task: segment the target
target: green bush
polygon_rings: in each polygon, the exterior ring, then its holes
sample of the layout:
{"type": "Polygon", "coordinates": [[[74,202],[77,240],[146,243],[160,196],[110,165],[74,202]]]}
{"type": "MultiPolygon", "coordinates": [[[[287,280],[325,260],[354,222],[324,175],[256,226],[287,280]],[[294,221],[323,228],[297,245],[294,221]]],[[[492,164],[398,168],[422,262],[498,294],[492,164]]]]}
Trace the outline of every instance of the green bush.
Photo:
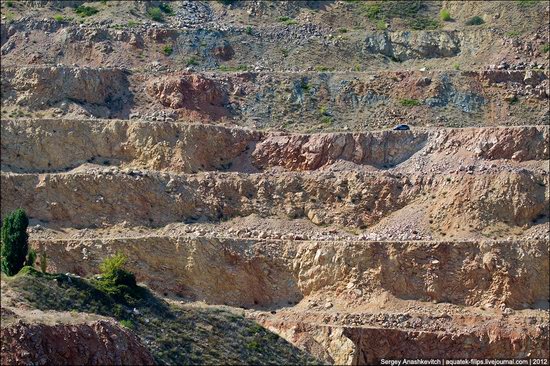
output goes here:
{"type": "Polygon", "coordinates": [[[415,99],[410,99],[406,98],[400,100],[400,104],[403,106],[411,107],[414,106],[418,106],[422,104],[419,100],[415,99]]]}
{"type": "Polygon", "coordinates": [[[507,100],[510,105],[513,105],[518,103],[519,101],[519,97],[518,99],[517,95],[513,95],[512,97],[507,100]]]}
{"type": "Polygon", "coordinates": [[[475,16],[469,19],[464,23],[467,25],[481,25],[485,23],[483,19],[479,16],[475,16]]]}
{"type": "Polygon", "coordinates": [[[100,11],[91,6],[87,6],[81,5],[76,8],[75,7],[75,12],[79,15],[83,17],[86,17],[91,16],[99,12],[100,11]]]}
{"type": "Polygon", "coordinates": [[[417,17],[419,18],[414,18],[409,21],[409,25],[412,29],[417,30],[434,30],[438,28],[439,28],[439,24],[437,20],[432,19],[425,17],[417,17]]]}
{"type": "Polygon", "coordinates": [[[251,340],[246,346],[246,348],[252,351],[257,351],[261,349],[261,346],[257,340],[251,340]]]}
{"type": "Polygon", "coordinates": [[[333,120],[332,121],[332,117],[326,105],[322,105],[319,109],[319,114],[321,118],[321,123],[325,124],[326,125],[331,125],[333,120]]]}
{"type": "Polygon", "coordinates": [[[425,6],[424,2],[420,0],[410,0],[408,1],[384,1],[382,5],[382,11],[388,18],[392,18],[397,17],[402,18],[413,17],[417,15],[425,6]]]}
{"type": "Polygon", "coordinates": [[[14,5],[13,1],[10,0],[6,2],[7,7],[13,7],[14,5]]]}
{"type": "Polygon", "coordinates": [[[194,56],[192,57],[191,57],[187,60],[186,65],[189,66],[195,66],[199,64],[199,63],[194,56]]]}
{"type": "Polygon", "coordinates": [[[42,273],[46,273],[47,265],[47,256],[45,251],[43,249],[40,254],[40,268],[42,273]]]}
{"type": "Polygon", "coordinates": [[[375,19],[379,16],[381,9],[380,5],[376,4],[364,4],[363,6],[363,10],[368,19],[375,19]]]}
{"type": "Polygon", "coordinates": [[[330,116],[323,116],[321,119],[321,123],[327,125],[331,125],[332,123],[332,117],[330,116]]]}
{"type": "Polygon", "coordinates": [[[440,12],[440,19],[443,21],[451,21],[451,19],[450,12],[446,9],[442,9],[440,12]]]}
{"type": "Polygon", "coordinates": [[[515,37],[519,37],[522,33],[523,32],[516,30],[512,30],[514,31],[510,31],[506,32],[506,34],[507,36],[512,38],[515,37]]]}
{"type": "Polygon", "coordinates": [[[37,255],[35,250],[31,249],[28,252],[28,254],[25,262],[25,266],[35,267],[34,266],[34,264],[36,260],[37,255]]]}
{"type": "Polygon", "coordinates": [[[282,16],[278,18],[279,21],[285,23],[287,25],[292,25],[297,24],[297,22],[296,20],[291,18],[287,16],[282,16]]]}
{"type": "Polygon", "coordinates": [[[378,20],[376,23],[376,29],[381,30],[386,30],[387,28],[387,24],[385,20],[378,20]]]}
{"type": "Polygon", "coordinates": [[[172,8],[171,8],[170,4],[166,3],[162,3],[159,5],[159,9],[163,12],[169,15],[173,15],[174,13],[172,8]]]}
{"type": "Polygon", "coordinates": [[[63,22],[65,20],[64,16],[60,15],[56,15],[52,18],[56,21],[59,22],[63,22]]]}
{"type": "Polygon", "coordinates": [[[361,3],[361,11],[370,19],[382,19],[405,18],[415,17],[425,6],[424,2],[420,0],[410,0],[406,1],[395,1],[365,2],[361,3]]]}
{"type": "Polygon", "coordinates": [[[23,266],[28,253],[28,238],[27,229],[29,222],[28,218],[24,210],[18,209],[13,212],[8,214],[4,219],[1,231],[1,239],[2,243],[0,252],[1,258],[0,268],[2,272],[10,276],[17,274],[23,266]]]}
{"type": "Polygon", "coordinates": [[[130,329],[134,329],[134,323],[130,320],[121,320],[120,323],[123,327],[130,329]]]}
{"type": "Polygon", "coordinates": [[[101,273],[106,274],[114,271],[120,269],[122,269],[126,263],[127,259],[125,255],[121,253],[117,253],[116,255],[107,258],[100,264],[99,268],[101,273]]]}
{"type": "Polygon", "coordinates": [[[147,11],[147,13],[152,20],[159,22],[163,22],[164,20],[163,14],[159,7],[152,7],[154,8],[149,8],[147,11]]]}
{"type": "Polygon", "coordinates": [[[251,26],[247,26],[245,32],[247,33],[245,34],[252,35],[253,31],[253,28],[251,26]]]}
{"type": "Polygon", "coordinates": [[[103,278],[108,280],[117,285],[127,286],[132,288],[137,286],[135,275],[132,273],[123,269],[117,269],[107,274],[104,274],[103,278]]]}
{"type": "Polygon", "coordinates": [[[173,52],[173,47],[170,45],[165,45],[163,48],[163,52],[165,56],[170,56],[173,52]]]}
{"type": "Polygon", "coordinates": [[[315,67],[315,70],[318,72],[324,72],[331,71],[331,68],[324,66],[319,65],[315,67]]]}
{"type": "Polygon", "coordinates": [[[550,50],[550,46],[547,42],[547,44],[543,45],[541,49],[542,52],[544,53],[548,53],[550,50]]]}
{"type": "Polygon", "coordinates": [[[119,301],[126,302],[132,298],[139,298],[139,291],[134,274],[124,269],[127,259],[123,254],[119,253],[111,257],[105,259],[100,265],[101,276],[96,284],[98,289],[110,295],[119,301]]]}

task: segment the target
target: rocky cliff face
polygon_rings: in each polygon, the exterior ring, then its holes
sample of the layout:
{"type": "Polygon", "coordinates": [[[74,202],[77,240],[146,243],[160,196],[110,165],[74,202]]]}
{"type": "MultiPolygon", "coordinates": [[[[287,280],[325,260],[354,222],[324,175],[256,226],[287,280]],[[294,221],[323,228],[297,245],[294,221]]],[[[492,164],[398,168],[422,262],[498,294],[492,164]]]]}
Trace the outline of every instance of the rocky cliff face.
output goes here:
{"type": "Polygon", "coordinates": [[[132,259],[131,267],[140,279],[157,289],[213,303],[225,303],[237,306],[262,307],[291,304],[310,297],[326,298],[356,306],[371,302],[384,293],[400,298],[480,306],[487,303],[497,306],[502,305],[515,309],[521,309],[545,300],[549,291],[544,285],[548,277],[548,264],[544,254],[549,247],[545,241],[513,242],[504,241],[466,242],[381,242],[295,241],[266,239],[208,238],[200,237],[193,239],[168,237],[72,240],[37,240],[33,245],[37,248],[42,248],[52,255],[51,269],[60,272],[71,272],[86,275],[94,273],[98,264],[105,256],[105,247],[111,252],[122,251],[132,259]]]}
{"type": "Polygon", "coordinates": [[[89,324],[67,325],[51,325],[18,323],[1,330],[2,348],[1,363],[5,365],[12,364],[25,364],[46,365],[50,364],[65,365],[85,364],[90,365],[129,365],[133,364],[146,365],[155,365],[154,360],[147,349],[141,344],[135,335],[110,322],[104,321],[98,321],[89,324]]]}
{"type": "Polygon", "coordinates": [[[5,70],[2,74],[3,101],[8,104],[12,104],[32,110],[38,110],[50,108],[54,106],[68,112],[72,110],[83,115],[90,114],[94,116],[113,117],[127,116],[129,107],[132,100],[132,96],[128,89],[128,83],[127,76],[123,70],[61,68],[53,67],[51,68],[32,68],[12,70],[5,70]]]}
{"type": "Polygon", "coordinates": [[[377,324],[357,326],[334,325],[289,321],[280,316],[266,321],[264,314],[259,314],[257,320],[269,328],[275,330],[294,343],[311,350],[324,362],[332,364],[352,364],[356,365],[379,364],[382,359],[417,358],[445,358],[450,352],[464,358],[476,358],[480,355],[489,358],[512,358],[521,355],[525,357],[549,357],[545,348],[548,341],[547,333],[541,327],[532,332],[524,333],[521,329],[527,325],[524,321],[513,317],[506,317],[505,320],[493,321],[479,317],[460,316],[461,320],[453,319],[454,323],[466,320],[477,325],[454,330],[455,334],[451,337],[447,331],[443,330],[436,331],[427,329],[426,323],[451,322],[451,317],[447,314],[422,319],[406,313],[392,316],[378,316],[394,324],[395,329],[388,329],[377,324]],[[447,322],[440,320],[447,318],[447,322]]]}
{"type": "Polygon", "coordinates": [[[112,225],[125,221],[132,225],[165,225],[172,222],[184,221],[191,222],[202,217],[215,221],[224,220],[259,212],[265,215],[283,215],[289,219],[307,217],[315,224],[335,224],[361,228],[376,224],[384,217],[410,205],[422,206],[429,205],[428,210],[444,228],[454,221],[457,226],[461,220],[470,220],[472,226],[470,230],[481,229],[498,222],[521,226],[548,214],[547,176],[527,172],[505,173],[491,171],[480,173],[473,177],[466,173],[458,175],[454,182],[436,175],[403,178],[394,174],[344,173],[317,173],[307,177],[292,173],[282,174],[275,178],[270,173],[247,176],[233,173],[217,176],[206,173],[193,177],[189,177],[105,170],[100,175],[87,172],[45,176],[2,174],[2,184],[6,193],[1,211],[8,212],[17,208],[23,201],[29,208],[29,213],[34,219],[79,227],[112,225]],[[514,191],[522,186],[520,194],[505,200],[499,199],[514,191]],[[129,211],[124,207],[130,206],[140,209],[129,211]],[[438,211],[438,207],[445,207],[446,211],[438,211]],[[501,186],[508,181],[512,186],[501,186]]]}
{"type": "Polygon", "coordinates": [[[547,74],[540,70],[518,71],[498,71],[498,77],[491,72],[451,71],[406,71],[363,73],[289,73],[243,72],[216,74],[205,72],[191,74],[171,71],[147,72],[117,68],[44,67],[36,66],[18,68],[6,67],[3,72],[2,82],[3,86],[2,104],[5,116],[45,116],[77,118],[117,118],[132,119],[141,118],[163,121],[210,121],[215,123],[230,122],[242,126],[311,132],[324,130],[377,129],[405,122],[415,126],[478,126],[544,124],[547,109],[544,101],[550,94],[547,74]],[[521,99],[529,102],[530,113],[526,114],[517,102],[521,99]],[[46,92],[51,85],[55,86],[55,93],[46,92]]]}
{"type": "Polygon", "coordinates": [[[366,46],[369,52],[378,53],[396,60],[401,61],[416,58],[429,58],[452,57],[457,55],[461,50],[461,41],[455,32],[424,32],[420,33],[412,32],[385,32],[376,34],[366,39],[366,46]]]}

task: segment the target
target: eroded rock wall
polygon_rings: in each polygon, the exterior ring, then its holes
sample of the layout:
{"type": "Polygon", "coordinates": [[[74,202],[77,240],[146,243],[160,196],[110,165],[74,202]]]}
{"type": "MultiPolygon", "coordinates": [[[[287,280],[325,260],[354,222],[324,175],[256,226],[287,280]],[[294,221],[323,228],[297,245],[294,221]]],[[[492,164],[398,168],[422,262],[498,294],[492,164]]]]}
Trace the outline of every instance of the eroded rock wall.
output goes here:
{"type": "Polygon", "coordinates": [[[252,307],[284,306],[298,302],[304,297],[319,296],[354,305],[367,304],[382,293],[388,293],[398,298],[443,302],[465,305],[502,304],[513,309],[521,309],[548,298],[548,245],[545,241],[419,242],[357,242],[262,240],[221,238],[149,237],[143,238],[51,241],[39,239],[33,243],[34,247],[47,250],[51,270],[59,272],[74,272],[85,276],[95,272],[100,261],[110,252],[122,251],[131,259],[130,265],[140,280],[161,291],[166,291],[213,303],[252,307]]]}
{"type": "Polygon", "coordinates": [[[63,325],[52,325],[17,323],[9,327],[1,329],[2,351],[1,361],[2,365],[19,364],[49,365],[47,364],[66,365],[154,365],[155,361],[149,352],[134,334],[108,321],[96,321],[89,324],[63,325]]]}

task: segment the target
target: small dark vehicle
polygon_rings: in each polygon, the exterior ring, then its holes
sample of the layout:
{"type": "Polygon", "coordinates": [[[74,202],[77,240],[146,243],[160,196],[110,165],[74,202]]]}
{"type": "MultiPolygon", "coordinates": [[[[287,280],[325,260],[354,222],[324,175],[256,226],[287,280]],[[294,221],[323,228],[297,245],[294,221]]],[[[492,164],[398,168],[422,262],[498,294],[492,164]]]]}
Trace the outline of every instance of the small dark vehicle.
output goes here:
{"type": "Polygon", "coordinates": [[[404,124],[400,124],[396,126],[392,129],[394,130],[399,131],[407,130],[410,130],[410,127],[408,125],[404,124]]]}

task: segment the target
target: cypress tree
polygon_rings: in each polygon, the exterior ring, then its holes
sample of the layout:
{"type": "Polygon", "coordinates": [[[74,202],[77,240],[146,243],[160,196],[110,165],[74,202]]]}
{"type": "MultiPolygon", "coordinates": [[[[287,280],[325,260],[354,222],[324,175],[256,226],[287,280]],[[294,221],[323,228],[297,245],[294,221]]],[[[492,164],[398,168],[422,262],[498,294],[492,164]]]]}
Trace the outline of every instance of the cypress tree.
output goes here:
{"type": "Polygon", "coordinates": [[[1,238],[2,242],[1,249],[1,261],[0,263],[1,271],[10,276],[17,274],[23,266],[28,252],[28,238],[27,229],[29,222],[28,218],[24,210],[18,209],[9,214],[4,218],[1,231],[1,238]]]}

